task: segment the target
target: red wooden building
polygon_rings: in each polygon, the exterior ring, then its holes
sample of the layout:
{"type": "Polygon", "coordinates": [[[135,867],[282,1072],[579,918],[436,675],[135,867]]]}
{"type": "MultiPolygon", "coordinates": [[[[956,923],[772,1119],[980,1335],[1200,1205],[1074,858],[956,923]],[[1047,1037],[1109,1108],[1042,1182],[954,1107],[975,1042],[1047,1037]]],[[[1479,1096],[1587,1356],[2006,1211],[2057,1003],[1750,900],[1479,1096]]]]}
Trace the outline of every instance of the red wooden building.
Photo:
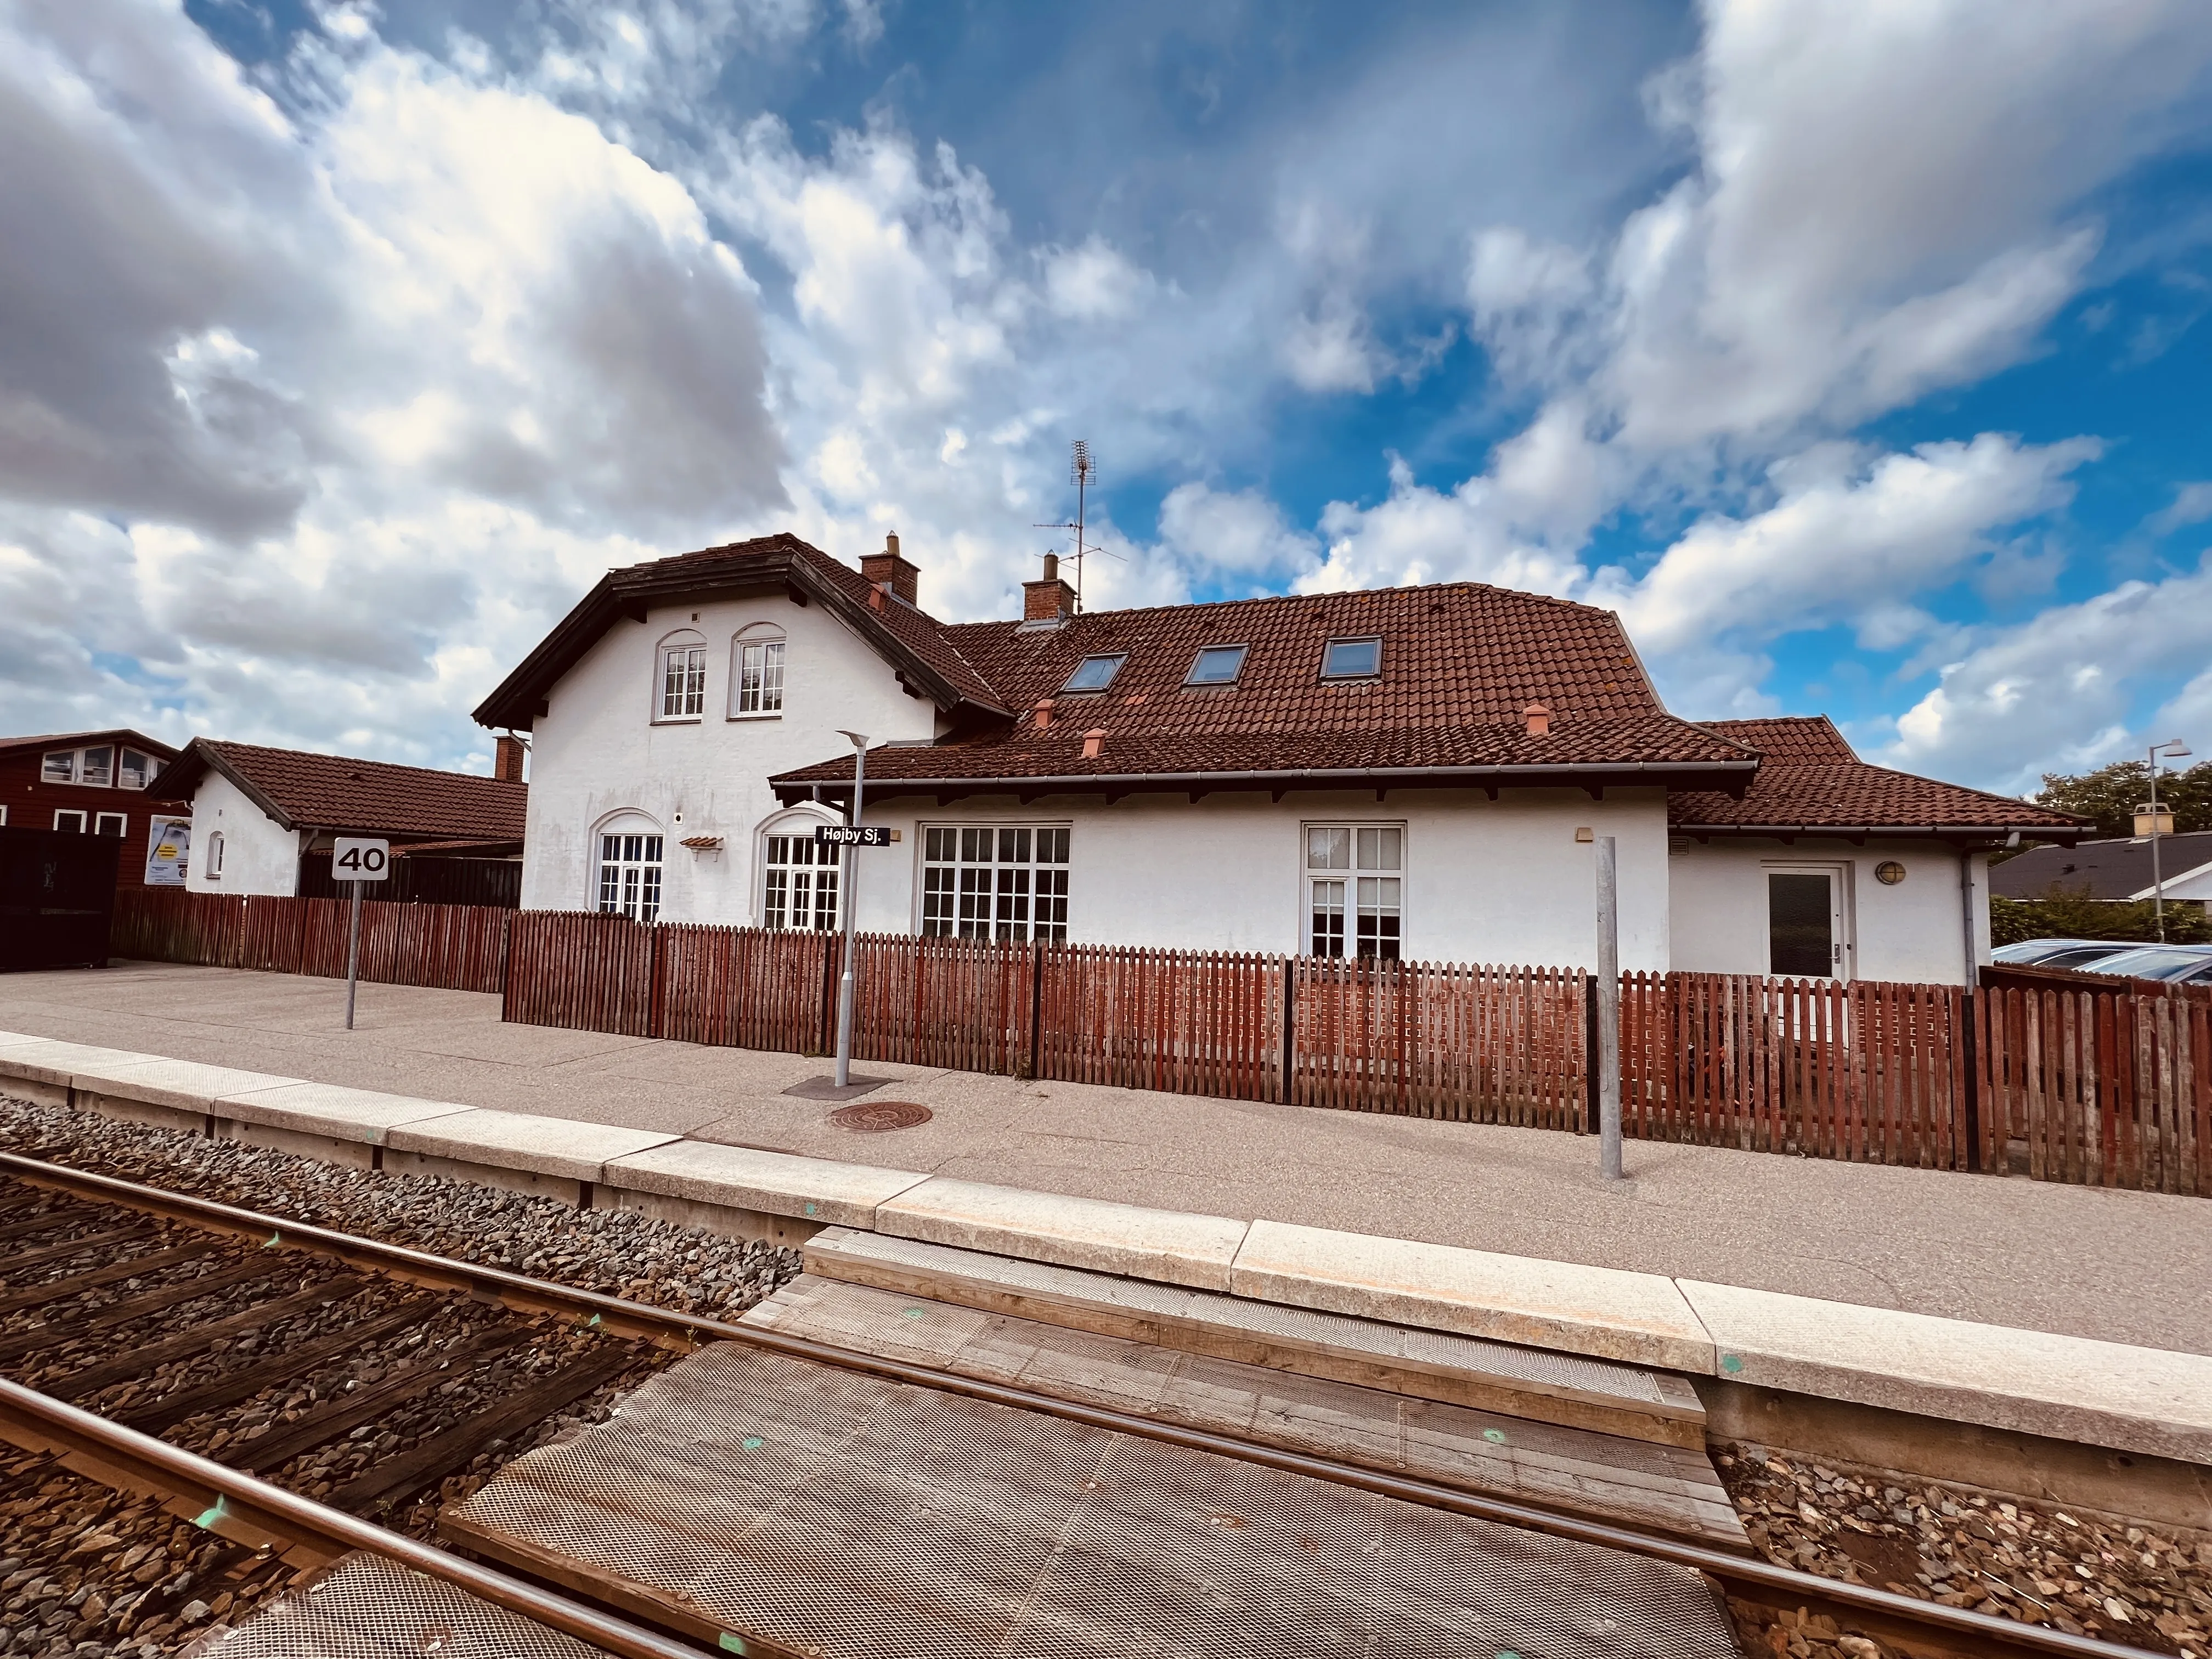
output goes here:
{"type": "Polygon", "coordinates": [[[147,800],[144,791],[179,751],[131,729],[118,729],[0,738],[0,825],[119,836],[124,842],[118,865],[118,887],[143,887],[150,817],[175,813],[174,804],[147,800]]]}

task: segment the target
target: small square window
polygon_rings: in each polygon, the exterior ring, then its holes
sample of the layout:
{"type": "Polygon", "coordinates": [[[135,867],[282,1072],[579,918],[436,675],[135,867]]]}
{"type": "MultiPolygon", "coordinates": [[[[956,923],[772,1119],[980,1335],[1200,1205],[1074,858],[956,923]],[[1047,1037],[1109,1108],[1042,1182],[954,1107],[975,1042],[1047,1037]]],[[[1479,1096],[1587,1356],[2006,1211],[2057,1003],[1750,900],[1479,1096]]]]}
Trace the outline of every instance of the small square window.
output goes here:
{"type": "Polygon", "coordinates": [[[1189,685],[1232,684],[1238,678],[1249,647],[1243,645],[1206,647],[1197,653],[1185,683],[1189,685]]]}
{"type": "Polygon", "coordinates": [[[83,810],[56,810],[54,816],[53,829],[58,831],[82,834],[87,827],[87,814],[83,810]]]}
{"type": "Polygon", "coordinates": [[[94,824],[94,834],[121,837],[125,835],[127,827],[126,815],[121,813],[101,812],[96,815],[94,824]]]}
{"type": "Polygon", "coordinates": [[[1086,692],[1103,690],[1109,686],[1126,659],[1126,653],[1092,656],[1084,659],[1061,688],[1065,692],[1086,692]]]}
{"type": "Polygon", "coordinates": [[[1325,648],[1321,676],[1325,678],[1370,678],[1379,674],[1382,641],[1379,638],[1331,640],[1325,648]]]}

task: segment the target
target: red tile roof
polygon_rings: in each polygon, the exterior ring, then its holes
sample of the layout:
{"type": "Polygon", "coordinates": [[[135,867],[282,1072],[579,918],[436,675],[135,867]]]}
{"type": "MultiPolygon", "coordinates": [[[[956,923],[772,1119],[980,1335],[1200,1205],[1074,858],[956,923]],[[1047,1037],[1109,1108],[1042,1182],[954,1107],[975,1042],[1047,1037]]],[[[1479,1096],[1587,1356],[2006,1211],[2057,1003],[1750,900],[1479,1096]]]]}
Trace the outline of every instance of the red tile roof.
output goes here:
{"type": "Polygon", "coordinates": [[[196,738],[149,793],[155,799],[189,799],[210,769],[228,777],[283,826],[406,838],[520,841],[523,836],[527,786],[481,776],[365,760],[196,738]]]}
{"type": "MultiPolygon", "coordinates": [[[[1208,775],[1381,770],[1426,773],[1482,769],[1750,769],[1750,756],[1736,743],[1665,713],[1612,611],[1472,583],[1091,613],[1052,629],[998,622],[945,628],[950,641],[1022,717],[980,727],[935,745],[895,745],[871,753],[870,777],[887,782],[1208,775]],[[1379,675],[1364,680],[1323,681],[1320,672],[1328,641],[1369,637],[1383,641],[1379,675]],[[1193,688],[1183,684],[1200,649],[1243,644],[1248,651],[1235,685],[1193,688]],[[1085,657],[1124,653],[1127,658],[1103,693],[1063,693],[1060,689],[1085,657]],[[1522,712],[1533,702],[1549,709],[1549,735],[1529,737],[1522,712]],[[1054,700],[1048,727],[1036,730],[1031,711],[1045,697],[1054,700]],[[1092,730],[1106,733],[1100,755],[1084,759],[1084,738],[1092,730]]],[[[851,777],[851,761],[840,757],[775,779],[786,793],[851,777]]]]}
{"type": "Polygon", "coordinates": [[[792,535],[781,534],[700,550],[609,571],[473,714],[486,727],[531,729],[550,689],[617,621],[653,608],[736,593],[785,592],[805,602],[820,603],[873,644],[918,692],[962,714],[1004,717],[1012,711],[953,641],[954,630],[919,610],[877,592],[859,572],[792,535]]]}
{"type": "Polygon", "coordinates": [[[1749,831],[1811,828],[2007,831],[2016,830],[2038,838],[2068,838],[2086,830],[2085,821],[2027,802],[1865,763],[1826,716],[1706,722],[1707,728],[1759,752],[1762,759],[1756,778],[1741,799],[1709,791],[1680,791],[1669,795],[1669,821],[1675,828],[1749,831]]]}

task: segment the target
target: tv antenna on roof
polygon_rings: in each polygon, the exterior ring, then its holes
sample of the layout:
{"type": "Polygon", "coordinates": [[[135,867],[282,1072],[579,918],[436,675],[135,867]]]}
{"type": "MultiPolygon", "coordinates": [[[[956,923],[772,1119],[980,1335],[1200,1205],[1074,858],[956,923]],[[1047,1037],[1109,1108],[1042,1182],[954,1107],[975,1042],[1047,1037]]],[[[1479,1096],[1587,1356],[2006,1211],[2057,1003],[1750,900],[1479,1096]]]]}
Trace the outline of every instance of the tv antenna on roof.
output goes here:
{"type": "Polygon", "coordinates": [[[1088,544],[1085,535],[1087,489],[1097,481],[1096,465],[1085,440],[1077,439],[1071,443],[1070,480],[1078,490],[1078,510],[1076,520],[1034,526],[1037,527],[1073,530],[1075,533],[1073,557],[1075,568],[1076,611],[1081,611],[1084,562],[1086,553],[1102,553],[1118,560],[1121,557],[1100,545],[1088,544]]]}

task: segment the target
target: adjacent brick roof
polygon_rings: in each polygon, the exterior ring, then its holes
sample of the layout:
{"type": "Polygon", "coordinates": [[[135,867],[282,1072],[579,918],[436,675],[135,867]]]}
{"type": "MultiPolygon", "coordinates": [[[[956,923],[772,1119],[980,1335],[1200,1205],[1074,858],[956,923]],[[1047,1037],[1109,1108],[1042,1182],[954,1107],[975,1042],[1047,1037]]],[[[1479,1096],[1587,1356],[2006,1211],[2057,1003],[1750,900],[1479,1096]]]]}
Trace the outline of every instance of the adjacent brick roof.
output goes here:
{"type": "MultiPolygon", "coordinates": [[[[1053,629],[995,622],[945,628],[946,638],[1020,715],[933,745],[890,746],[870,755],[871,778],[889,781],[1152,776],[1164,778],[1370,770],[1444,772],[1481,769],[1750,769],[1744,746],[1665,712],[1613,612],[1510,590],[1465,583],[1086,614],[1053,629]],[[1319,672],[1331,639],[1381,638],[1381,672],[1371,680],[1323,681],[1319,672]],[[1196,653],[1218,644],[1248,647],[1238,681],[1232,686],[1185,686],[1196,653]],[[1069,695],[1060,690],[1085,658],[1122,653],[1127,657],[1104,692],[1069,695]],[[1522,711],[1534,702],[1550,709],[1550,733],[1531,738],[1522,711]],[[1052,699],[1048,726],[1036,729],[1034,707],[1052,699]],[[1082,755],[1091,731],[1105,732],[1097,757],[1082,755]]],[[[785,792],[851,777],[851,760],[840,757],[778,777],[785,792]]]]}
{"type": "Polygon", "coordinates": [[[2017,830],[2039,838],[2071,839],[2084,830],[2083,820],[2010,798],[1864,763],[1826,716],[1707,722],[1707,728],[1759,752],[1762,760],[1756,778],[1741,799],[1710,791],[1680,791],[1669,796],[1669,820],[1674,826],[1745,830],[1810,828],[2000,831],[2017,830]]]}
{"type": "MultiPolygon", "coordinates": [[[[1990,872],[1990,891],[1997,896],[2021,899],[2042,897],[2057,890],[2106,900],[2123,900],[2153,886],[2151,845],[2147,838],[2088,841],[2072,848],[2039,847],[1995,866],[1990,872]]],[[[2160,836],[2160,873],[2167,883],[2212,863],[2212,830],[2160,836]]]]}
{"type": "Polygon", "coordinates": [[[523,836],[527,786],[475,775],[365,760],[196,738],[148,793],[154,799],[188,800],[210,770],[228,777],[283,826],[404,837],[519,842],[523,836]]]}

